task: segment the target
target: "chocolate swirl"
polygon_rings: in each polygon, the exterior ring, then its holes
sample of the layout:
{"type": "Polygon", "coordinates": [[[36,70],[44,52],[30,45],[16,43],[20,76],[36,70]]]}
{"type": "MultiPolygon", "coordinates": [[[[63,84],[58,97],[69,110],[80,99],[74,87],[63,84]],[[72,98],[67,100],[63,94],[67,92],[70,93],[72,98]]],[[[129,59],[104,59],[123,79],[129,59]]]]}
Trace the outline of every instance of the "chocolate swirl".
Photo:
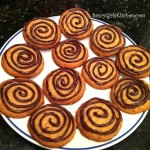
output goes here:
{"type": "Polygon", "coordinates": [[[73,63],[81,61],[84,59],[85,55],[87,52],[87,51],[84,45],[81,43],[75,40],[71,39],[67,40],[66,40],[58,44],[53,50],[57,58],[58,59],[64,62],[69,63],[73,63]]]}
{"type": "Polygon", "coordinates": [[[78,95],[81,91],[81,88],[83,91],[83,87],[81,87],[85,84],[82,80],[80,75],[79,77],[79,73],[74,70],[70,69],[62,68],[55,70],[48,74],[44,81],[44,89],[46,89],[46,92],[45,92],[48,98],[52,103],[63,104],[67,104],[67,101],[69,101],[78,95]]]}
{"type": "Polygon", "coordinates": [[[1,99],[3,104],[8,111],[14,113],[19,114],[30,111],[33,111],[35,107],[36,107],[41,103],[41,99],[43,95],[41,94],[41,90],[39,86],[31,80],[21,78],[17,78],[15,79],[11,79],[3,82],[0,89],[1,95],[1,99]]]}
{"type": "Polygon", "coordinates": [[[71,9],[70,9],[62,14],[60,18],[59,25],[60,23],[60,29],[62,28],[63,33],[67,36],[72,37],[80,36],[80,35],[82,36],[83,34],[87,34],[88,31],[93,28],[92,25],[92,20],[89,14],[84,10],[80,8],[73,8],[71,9]]]}
{"type": "Polygon", "coordinates": [[[117,62],[119,63],[119,67],[121,72],[132,77],[138,78],[139,77],[144,77],[150,75],[150,53],[143,48],[139,46],[137,46],[133,45],[135,46],[130,46],[126,47],[120,51],[119,55],[117,57],[116,63],[117,62]]]}
{"type": "Polygon", "coordinates": [[[131,109],[136,108],[145,104],[150,98],[150,91],[148,86],[141,80],[137,80],[129,78],[123,78],[118,81],[114,88],[114,93],[112,93],[115,100],[120,106],[124,108],[131,109]]]}
{"type": "Polygon", "coordinates": [[[92,58],[87,61],[83,66],[83,68],[90,79],[91,80],[96,84],[100,86],[104,85],[108,83],[116,78],[117,78],[118,74],[118,72],[115,66],[114,61],[108,58],[104,58],[96,57],[94,58],[92,58]]]}
{"type": "Polygon", "coordinates": [[[100,135],[108,135],[113,133],[117,131],[122,121],[122,116],[119,110],[112,104],[108,101],[98,98],[93,98],[84,103],[79,107],[80,112],[79,115],[82,128],[87,131],[93,133],[100,135]]]}
{"type": "Polygon", "coordinates": [[[53,20],[46,18],[35,18],[30,21],[24,26],[23,34],[27,43],[28,43],[42,49],[48,49],[52,47],[51,45],[54,45],[58,39],[58,43],[60,38],[60,33],[59,29],[57,25],[53,20]]]}
{"type": "Polygon", "coordinates": [[[91,44],[99,51],[107,53],[114,52],[116,52],[112,54],[116,54],[119,50],[125,46],[125,39],[122,32],[119,28],[112,25],[104,25],[100,26],[95,29],[90,37],[90,44],[91,44]]]}
{"type": "MultiPolygon", "coordinates": [[[[3,55],[4,59],[5,59],[6,63],[14,72],[19,73],[19,75],[15,74],[8,72],[11,74],[14,76],[20,77],[21,76],[25,76],[27,75],[29,77],[34,75],[31,74],[36,72],[39,68],[41,66],[40,71],[41,72],[43,68],[41,65],[42,63],[43,63],[43,59],[41,54],[36,48],[23,44],[18,44],[11,47],[7,50],[5,52],[3,55]]],[[[5,66],[4,68],[7,73],[9,70],[5,69],[5,66]]],[[[3,63],[2,61],[2,65],[5,65],[4,61],[3,63]]]]}
{"type": "MultiPolygon", "coordinates": [[[[48,143],[53,142],[62,142],[67,139],[73,134],[75,133],[75,129],[76,127],[74,119],[70,112],[66,109],[61,106],[54,104],[48,104],[41,107],[31,115],[31,116],[28,123],[31,129],[36,135],[41,140],[48,142],[48,143]]],[[[56,145],[57,147],[57,144],[56,145]]]]}

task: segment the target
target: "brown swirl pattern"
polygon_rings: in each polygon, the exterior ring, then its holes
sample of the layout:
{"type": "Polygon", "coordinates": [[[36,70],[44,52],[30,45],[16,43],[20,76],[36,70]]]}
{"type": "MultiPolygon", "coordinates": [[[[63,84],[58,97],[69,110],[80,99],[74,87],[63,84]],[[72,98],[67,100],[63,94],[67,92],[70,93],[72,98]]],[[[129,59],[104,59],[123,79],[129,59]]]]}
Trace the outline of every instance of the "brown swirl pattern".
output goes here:
{"type": "Polygon", "coordinates": [[[139,46],[137,46],[133,45],[135,46],[130,46],[126,47],[120,51],[119,56],[118,54],[117,59],[116,61],[118,62],[120,69],[120,70],[123,74],[128,75],[132,77],[138,78],[139,77],[142,75],[146,76],[150,75],[150,53],[143,48],[139,46]]]}
{"type": "Polygon", "coordinates": [[[150,91],[148,86],[141,80],[137,80],[129,78],[121,78],[117,83],[114,88],[114,92],[112,93],[114,98],[113,98],[117,103],[118,104],[122,107],[126,109],[133,109],[143,105],[150,99],[150,91]]]}
{"type": "Polygon", "coordinates": [[[27,23],[24,27],[23,33],[26,41],[28,42],[26,43],[30,43],[30,44],[35,46],[41,48],[42,45],[43,47],[43,49],[47,47],[52,47],[49,45],[54,45],[58,39],[60,35],[58,34],[60,34],[58,30],[59,30],[57,25],[52,19],[44,18],[35,18],[33,19],[27,23]],[[40,44],[40,47],[39,46],[40,44]]]}
{"type": "Polygon", "coordinates": [[[1,100],[6,109],[10,112],[18,114],[24,113],[30,111],[34,110],[35,107],[41,103],[41,99],[43,96],[40,88],[36,83],[31,80],[20,78],[15,78],[17,79],[12,79],[8,80],[3,83],[2,84],[0,89],[1,93],[1,100]]]}
{"type": "Polygon", "coordinates": [[[92,27],[92,20],[89,14],[84,10],[80,8],[74,8],[70,9],[66,12],[65,12],[61,15],[59,23],[60,25],[60,29],[62,28],[63,33],[67,36],[71,37],[82,36],[82,35],[87,33],[92,27]]]}
{"type": "MultiPolygon", "coordinates": [[[[38,68],[40,67],[43,60],[41,53],[35,48],[24,44],[18,44],[11,47],[7,50],[5,52],[3,55],[4,58],[6,62],[6,66],[7,64],[14,72],[19,73],[19,75],[16,74],[14,75],[20,77],[20,73],[22,77],[22,75],[27,75],[29,77],[33,75],[31,74],[35,72],[40,69],[38,68]]],[[[42,67],[39,72],[40,73],[42,71],[43,67],[42,67]]],[[[3,61],[2,64],[3,65],[5,65],[3,61]]],[[[5,68],[4,66],[5,71],[8,72],[5,68]]],[[[12,75],[14,76],[13,72],[12,75]]]]}
{"type": "Polygon", "coordinates": [[[77,72],[75,70],[63,68],[59,68],[59,69],[53,71],[49,74],[47,76],[44,81],[45,81],[45,85],[44,89],[46,89],[46,94],[48,98],[52,103],[63,104],[72,99],[78,95],[81,91],[82,87],[85,83],[82,82],[81,78],[77,72]]]}
{"type": "Polygon", "coordinates": [[[106,53],[115,52],[114,54],[116,54],[119,50],[125,46],[125,39],[122,32],[119,28],[112,25],[104,25],[100,26],[95,29],[90,37],[90,43],[98,50],[106,53]]]}
{"type": "Polygon", "coordinates": [[[73,63],[81,61],[84,59],[85,55],[87,52],[87,51],[84,45],[76,40],[72,39],[68,39],[70,40],[66,40],[58,44],[57,45],[53,50],[57,58],[58,59],[64,62],[69,63],[73,63]]]}
{"type": "Polygon", "coordinates": [[[53,104],[48,104],[41,107],[31,115],[31,116],[28,123],[30,127],[34,134],[36,134],[40,140],[45,141],[49,143],[54,142],[56,142],[56,146],[57,146],[57,142],[62,142],[71,136],[75,133],[75,129],[76,127],[74,119],[71,113],[66,109],[59,105],[53,104]]]}
{"type": "Polygon", "coordinates": [[[100,86],[104,85],[108,83],[116,78],[117,75],[118,77],[118,72],[115,66],[114,61],[108,58],[104,58],[97,57],[93,58],[92,58],[87,61],[83,66],[84,69],[86,73],[90,79],[91,80],[96,84],[100,86]]]}
{"type": "Polygon", "coordinates": [[[87,131],[93,133],[100,135],[108,135],[113,133],[117,131],[120,124],[122,120],[122,116],[119,110],[112,104],[108,101],[95,97],[82,104],[79,108],[80,112],[78,117],[80,117],[80,120],[82,128],[87,131]]]}

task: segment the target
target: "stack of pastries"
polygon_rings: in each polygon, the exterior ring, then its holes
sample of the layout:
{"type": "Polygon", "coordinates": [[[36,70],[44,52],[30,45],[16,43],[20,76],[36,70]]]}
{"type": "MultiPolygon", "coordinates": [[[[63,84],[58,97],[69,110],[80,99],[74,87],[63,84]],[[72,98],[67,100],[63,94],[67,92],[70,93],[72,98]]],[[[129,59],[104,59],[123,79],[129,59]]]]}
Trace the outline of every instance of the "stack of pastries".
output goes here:
{"type": "Polygon", "coordinates": [[[3,53],[1,63],[5,72],[14,77],[14,79],[8,79],[0,84],[0,112],[9,117],[16,118],[21,118],[29,116],[28,127],[30,133],[35,140],[46,147],[61,147],[70,142],[74,137],[77,127],[84,137],[98,142],[107,141],[113,138],[121,129],[123,121],[121,111],[130,114],[136,114],[150,109],[150,85],[144,81],[139,79],[150,75],[150,52],[144,48],[136,45],[126,46],[126,41],[123,33],[120,28],[113,25],[101,25],[95,28],[91,17],[88,12],[80,8],[72,8],[62,13],[58,24],[50,18],[35,18],[26,23],[23,29],[23,37],[27,44],[21,44],[13,45],[3,53]],[[76,112],[76,117],[74,118],[70,111],[60,105],[71,105],[79,101],[84,95],[86,88],[86,83],[94,89],[102,90],[111,88],[110,96],[111,101],[93,95],[92,99],[85,99],[76,112]],[[52,51],[52,58],[58,67],[57,69],[50,72],[43,79],[43,86],[42,88],[31,79],[40,74],[44,67],[44,60],[41,54],[44,50],[49,53],[48,49],[52,51]],[[90,49],[87,49],[85,45],[79,41],[86,38],[89,40],[90,49]],[[88,59],[89,50],[98,56],[88,59]],[[44,94],[48,100],[50,104],[44,104],[44,94]],[[61,41],[62,34],[68,39],[61,41]],[[81,73],[74,69],[82,67],[81,73]],[[116,56],[115,62],[111,56],[116,56]]]}

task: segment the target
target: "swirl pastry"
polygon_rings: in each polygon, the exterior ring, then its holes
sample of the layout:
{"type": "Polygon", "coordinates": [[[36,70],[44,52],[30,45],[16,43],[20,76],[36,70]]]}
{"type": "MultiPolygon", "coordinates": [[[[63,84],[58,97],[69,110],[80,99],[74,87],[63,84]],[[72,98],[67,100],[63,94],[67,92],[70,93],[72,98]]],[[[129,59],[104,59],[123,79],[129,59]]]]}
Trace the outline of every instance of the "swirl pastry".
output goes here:
{"type": "Polygon", "coordinates": [[[106,141],[112,139],[119,131],[122,126],[122,116],[120,112],[111,102],[101,99],[95,97],[87,101],[80,106],[77,111],[76,116],[77,125],[82,135],[89,139],[100,142],[106,141]]]}
{"type": "Polygon", "coordinates": [[[4,52],[4,53],[2,57],[2,66],[5,71],[9,74],[16,77],[30,78],[35,76],[39,74],[43,69],[44,65],[44,61],[40,52],[40,51],[35,48],[25,44],[18,44],[13,46],[12,46],[4,52]]]}
{"type": "Polygon", "coordinates": [[[91,17],[88,13],[88,12],[80,8],[72,8],[68,10],[64,11],[60,18],[59,23],[60,29],[61,31],[66,37],[78,39],[83,39],[89,36],[91,33],[93,29],[93,25],[91,17]]]}
{"type": "Polygon", "coordinates": [[[93,31],[93,32],[90,37],[90,46],[94,53],[100,56],[107,57],[117,54],[119,50],[123,48],[125,45],[125,37],[123,35],[122,31],[118,27],[111,25],[103,25],[98,27],[93,31]]]}
{"type": "Polygon", "coordinates": [[[150,52],[149,52],[143,48],[139,46],[133,45],[126,47],[119,52],[116,58],[116,65],[120,71],[122,73],[130,77],[135,78],[142,78],[150,75],[150,52]]]}
{"type": "Polygon", "coordinates": [[[89,59],[86,63],[84,63],[82,70],[82,75],[85,80],[88,84],[94,88],[99,89],[105,89],[109,88],[118,80],[119,76],[119,74],[115,66],[114,61],[108,58],[104,58],[97,57],[89,59]]]}
{"type": "Polygon", "coordinates": [[[72,140],[76,131],[76,123],[71,113],[66,109],[56,104],[46,104],[48,105],[44,105],[32,114],[28,122],[28,128],[30,133],[36,141],[37,141],[41,144],[47,147],[54,147],[54,148],[63,146],[72,140]]]}
{"type": "Polygon", "coordinates": [[[39,74],[43,69],[44,65],[44,61],[40,52],[40,51],[35,48],[25,44],[17,44],[12,46],[4,52],[3,56],[2,57],[2,66],[5,71],[12,76],[16,77],[29,78],[33,77],[39,74]]]}
{"type": "Polygon", "coordinates": [[[70,69],[65,68],[62,68],[55,70],[48,74],[44,80],[43,84],[43,88],[44,92],[48,99],[51,103],[64,105],[67,104],[72,104],[76,102],[81,99],[85,91],[85,82],[81,75],[77,71],[70,69]]]}
{"type": "Polygon", "coordinates": [[[112,88],[111,91],[111,97],[112,101],[116,106],[117,107],[122,111],[131,114],[136,114],[147,110],[150,109],[150,85],[144,81],[142,80],[134,79],[125,77],[125,78],[120,79],[112,88]]]}
{"type": "Polygon", "coordinates": [[[52,48],[59,42],[61,37],[61,33],[59,28],[56,23],[52,20],[47,18],[34,18],[26,24],[25,25],[23,29],[23,36],[25,40],[28,44],[36,47],[42,50],[47,50],[52,48]]]}
{"type": "Polygon", "coordinates": [[[88,52],[84,45],[81,43],[75,40],[71,39],[67,40],[66,40],[58,44],[57,45],[52,51],[52,56],[55,63],[59,66],[65,68],[69,68],[73,69],[78,67],[80,66],[87,60],[88,56],[88,52]]]}
{"type": "Polygon", "coordinates": [[[23,78],[18,78],[14,79],[10,79],[5,81],[1,83],[0,88],[0,112],[9,117],[16,118],[21,118],[25,117],[29,115],[41,105],[44,103],[44,95],[41,89],[36,83],[31,80],[23,78]]]}

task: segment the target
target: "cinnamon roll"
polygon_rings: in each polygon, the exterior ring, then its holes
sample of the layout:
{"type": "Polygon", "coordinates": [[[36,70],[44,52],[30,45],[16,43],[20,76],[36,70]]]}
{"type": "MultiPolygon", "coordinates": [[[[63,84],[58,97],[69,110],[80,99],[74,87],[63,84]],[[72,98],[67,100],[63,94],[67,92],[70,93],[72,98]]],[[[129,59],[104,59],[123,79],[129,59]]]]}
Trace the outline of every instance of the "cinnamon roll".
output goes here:
{"type": "Polygon", "coordinates": [[[112,87],[111,92],[111,97],[112,101],[116,106],[117,107],[122,111],[131,114],[136,114],[147,110],[150,109],[150,85],[147,83],[145,81],[131,78],[126,77],[121,79],[112,87]]]}
{"type": "Polygon", "coordinates": [[[52,56],[55,63],[59,66],[65,68],[69,68],[73,69],[78,67],[80,66],[87,60],[88,56],[88,52],[85,46],[81,43],[73,39],[71,39],[63,41],[60,43],[56,45],[58,46],[54,46],[56,47],[52,50],[52,56]]]}
{"type": "Polygon", "coordinates": [[[61,37],[61,33],[59,28],[56,23],[52,19],[44,18],[35,18],[33,19],[27,23],[25,25],[23,29],[23,36],[25,40],[28,44],[36,47],[42,50],[47,50],[52,48],[59,42],[61,37]]]}
{"type": "Polygon", "coordinates": [[[118,80],[119,76],[119,74],[116,68],[114,61],[108,58],[104,58],[97,57],[89,59],[86,63],[85,62],[82,69],[82,73],[83,77],[88,84],[94,88],[99,89],[105,89],[109,88],[118,80]]]}
{"type": "Polygon", "coordinates": [[[31,116],[28,122],[28,128],[30,133],[36,141],[43,145],[47,147],[52,147],[54,148],[63,146],[72,140],[76,131],[76,123],[71,113],[66,109],[61,106],[54,104],[46,104],[48,105],[44,105],[35,111],[31,116]]]}
{"type": "Polygon", "coordinates": [[[98,26],[93,32],[90,37],[90,46],[94,53],[98,55],[104,57],[108,57],[117,54],[119,50],[121,50],[125,45],[125,38],[120,28],[117,27],[112,25],[100,25],[102,26],[98,26]]]}
{"type": "Polygon", "coordinates": [[[35,76],[39,74],[43,69],[44,65],[44,61],[40,52],[40,51],[35,48],[25,44],[17,44],[12,46],[4,52],[3,56],[2,57],[2,66],[5,71],[12,76],[17,77],[30,78],[35,76]]]}
{"type": "Polygon", "coordinates": [[[59,23],[60,29],[61,31],[66,37],[78,39],[83,39],[89,36],[91,33],[93,29],[93,25],[91,17],[88,13],[88,12],[80,8],[72,8],[68,10],[64,11],[60,18],[59,23]]]}
{"type": "Polygon", "coordinates": [[[123,122],[122,116],[119,110],[110,102],[109,101],[98,98],[95,97],[87,101],[80,106],[77,111],[76,116],[77,125],[82,135],[89,139],[100,142],[107,141],[113,138],[120,130],[122,126],[122,122],[123,122]]]}
{"type": "Polygon", "coordinates": [[[122,73],[130,77],[135,78],[142,78],[146,77],[150,75],[150,52],[142,47],[135,45],[131,45],[126,47],[119,52],[116,58],[116,65],[120,71],[122,73]]]}
{"type": "Polygon", "coordinates": [[[16,118],[21,118],[25,117],[29,115],[41,105],[44,103],[44,96],[42,91],[40,87],[33,81],[28,79],[22,78],[18,78],[14,79],[10,79],[5,81],[1,83],[0,88],[0,93],[1,91],[0,98],[0,112],[9,117],[16,118]]]}
{"type": "Polygon", "coordinates": [[[51,103],[64,105],[67,104],[72,104],[80,100],[82,97],[85,91],[85,82],[81,75],[77,71],[70,69],[64,68],[61,68],[57,69],[48,74],[44,80],[43,84],[43,88],[44,92],[48,99],[51,103]]]}

